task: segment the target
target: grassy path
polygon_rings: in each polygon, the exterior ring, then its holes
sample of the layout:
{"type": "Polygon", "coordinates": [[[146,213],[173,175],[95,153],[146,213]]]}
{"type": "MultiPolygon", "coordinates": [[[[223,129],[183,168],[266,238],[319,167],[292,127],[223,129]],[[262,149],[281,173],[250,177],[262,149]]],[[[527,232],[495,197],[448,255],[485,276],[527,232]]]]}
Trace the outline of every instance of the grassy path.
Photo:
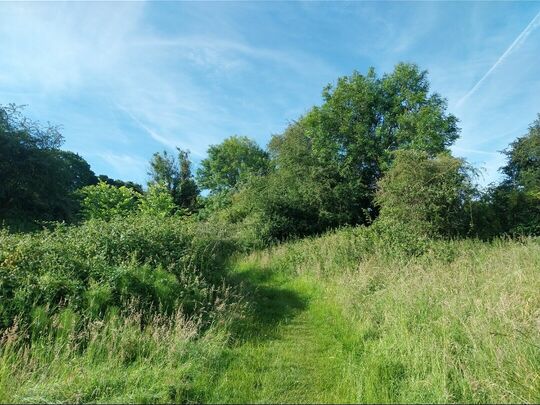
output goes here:
{"type": "Polygon", "coordinates": [[[320,402],[356,402],[356,386],[352,381],[354,358],[360,354],[355,351],[362,346],[349,330],[347,324],[326,292],[313,279],[302,277],[291,278],[280,273],[251,264],[239,267],[236,276],[252,291],[253,312],[235,330],[235,344],[228,350],[216,379],[210,388],[209,402],[320,402]]]}

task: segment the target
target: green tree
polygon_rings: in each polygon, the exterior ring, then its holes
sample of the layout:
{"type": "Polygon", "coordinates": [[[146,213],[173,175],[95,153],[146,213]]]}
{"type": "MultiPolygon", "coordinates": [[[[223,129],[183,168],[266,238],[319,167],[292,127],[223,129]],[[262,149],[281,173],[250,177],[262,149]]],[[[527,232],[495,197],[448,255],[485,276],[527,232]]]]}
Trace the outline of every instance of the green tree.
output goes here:
{"type": "Polygon", "coordinates": [[[189,152],[181,149],[177,147],[178,158],[164,151],[163,153],[155,152],[150,162],[150,169],[148,173],[150,177],[149,185],[156,184],[160,184],[164,185],[172,196],[175,204],[180,208],[191,210],[196,208],[197,197],[199,192],[191,171],[191,162],[189,158],[189,152]]]}
{"type": "Polygon", "coordinates": [[[176,198],[176,202],[180,207],[191,211],[196,208],[197,198],[199,194],[199,190],[196,183],[193,175],[191,171],[191,161],[189,157],[189,151],[178,149],[179,172],[178,175],[178,185],[174,195],[176,198]]]}
{"type": "Polygon", "coordinates": [[[118,187],[124,186],[131,189],[136,192],[142,194],[143,194],[143,190],[142,185],[139,184],[131,181],[125,181],[117,179],[113,179],[104,174],[98,176],[98,180],[106,183],[113,186],[118,187]]]}
{"type": "Polygon", "coordinates": [[[208,150],[208,157],[201,162],[201,166],[197,171],[197,181],[200,187],[204,189],[208,189],[213,194],[229,190],[235,188],[240,181],[244,180],[251,175],[265,175],[268,171],[269,163],[268,154],[262,149],[252,140],[244,136],[233,136],[224,140],[221,144],[210,146],[208,150]]]}
{"type": "Polygon", "coordinates": [[[24,117],[19,106],[0,106],[0,220],[31,223],[36,220],[71,220],[79,207],[73,192],[83,186],[96,183],[97,179],[86,161],[77,154],[59,149],[64,141],[58,127],[41,125],[24,117]]]}
{"type": "Polygon", "coordinates": [[[114,217],[119,216],[125,216],[136,211],[141,195],[138,193],[124,186],[116,187],[101,181],[96,185],[92,185],[84,187],[78,191],[81,198],[81,212],[84,219],[98,219],[109,220],[114,217]]]}
{"type": "MultiPolygon", "coordinates": [[[[310,110],[307,114],[291,124],[283,134],[273,136],[269,145],[269,150],[273,172],[267,177],[268,185],[258,189],[264,189],[265,201],[260,202],[264,212],[273,212],[283,224],[294,224],[297,217],[301,217],[307,228],[302,227],[301,234],[316,233],[328,228],[348,224],[370,223],[379,213],[374,200],[377,183],[392,164],[396,150],[422,150],[429,158],[446,151],[459,135],[456,117],[446,112],[446,101],[435,93],[431,93],[426,72],[411,64],[398,64],[392,73],[378,77],[371,68],[365,76],[355,71],[351,76],[340,77],[335,85],[328,85],[323,91],[323,104],[310,110]],[[268,195],[272,189],[278,194],[268,195]]],[[[289,226],[289,236],[301,229],[289,226]]],[[[279,228],[287,233],[285,225],[279,228]]]]}
{"type": "Polygon", "coordinates": [[[446,101],[436,94],[430,94],[426,71],[420,71],[416,65],[398,64],[392,73],[377,77],[373,68],[364,76],[355,71],[351,76],[339,78],[335,86],[328,85],[323,92],[324,104],[320,107],[315,107],[306,115],[304,127],[311,142],[313,154],[324,169],[325,176],[334,186],[337,201],[345,200],[349,202],[349,207],[342,207],[351,214],[348,222],[362,222],[362,210],[370,207],[377,182],[392,163],[393,151],[401,149],[413,149],[425,151],[430,157],[446,150],[458,137],[457,119],[452,115],[446,113],[446,101]]]}
{"type": "Polygon", "coordinates": [[[403,150],[395,152],[396,156],[392,166],[379,182],[376,197],[376,203],[382,208],[378,220],[405,225],[416,232],[429,236],[456,236],[468,232],[470,224],[470,202],[474,191],[470,179],[471,170],[464,160],[453,157],[449,154],[445,153],[432,157],[425,151],[403,150]]]}
{"type": "Polygon", "coordinates": [[[267,176],[251,176],[238,186],[238,191],[231,196],[232,206],[224,212],[229,222],[245,224],[247,228],[257,228],[257,236],[262,244],[270,243],[294,236],[303,236],[323,231],[336,222],[335,214],[327,210],[328,201],[326,197],[331,196],[330,185],[323,181],[322,172],[311,152],[309,139],[305,136],[305,132],[301,122],[295,122],[290,125],[282,136],[274,136],[269,145],[270,166],[267,176]]]}
{"type": "Polygon", "coordinates": [[[141,197],[139,207],[141,212],[146,215],[161,217],[165,217],[171,214],[175,207],[173,198],[164,184],[155,183],[150,185],[146,193],[141,197]]]}
{"type": "Polygon", "coordinates": [[[165,185],[165,186],[172,195],[177,187],[179,172],[178,164],[175,157],[164,150],[162,153],[158,152],[154,153],[150,162],[150,168],[148,172],[150,178],[148,185],[156,183],[165,185]]]}
{"type": "Polygon", "coordinates": [[[528,134],[515,140],[505,152],[508,160],[507,165],[501,168],[506,177],[505,183],[517,188],[528,191],[536,192],[540,192],[540,113],[537,118],[529,127],[528,134]]]}
{"type": "Polygon", "coordinates": [[[490,189],[485,198],[489,201],[488,209],[478,213],[479,221],[484,220],[488,212],[497,219],[498,226],[497,233],[528,235],[540,235],[540,113],[537,119],[530,125],[528,133],[510,144],[509,148],[505,152],[507,159],[507,164],[501,169],[506,177],[500,185],[490,189]]]}

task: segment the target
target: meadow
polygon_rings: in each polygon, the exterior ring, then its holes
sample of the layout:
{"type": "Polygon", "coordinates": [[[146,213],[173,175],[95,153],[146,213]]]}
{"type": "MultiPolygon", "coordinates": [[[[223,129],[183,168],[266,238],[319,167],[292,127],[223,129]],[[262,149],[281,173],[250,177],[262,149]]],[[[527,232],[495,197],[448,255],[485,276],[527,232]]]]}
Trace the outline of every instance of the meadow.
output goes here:
{"type": "Polygon", "coordinates": [[[213,230],[192,230],[201,224],[140,219],[136,221],[89,222],[80,227],[69,227],[27,235],[1,235],[2,294],[11,289],[12,305],[33,304],[10,317],[9,306],[2,302],[4,330],[0,352],[0,402],[140,402],[228,402],[346,403],[369,402],[513,402],[534,403],[540,401],[540,242],[537,238],[445,241],[437,240],[422,241],[414,254],[370,228],[352,227],[243,254],[237,241],[213,230]],[[29,275],[23,270],[40,262],[41,273],[29,275]],[[88,273],[69,273],[75,264],[88,266],[88,273]],[[67,289],[63,299],[55,302],[56,293],[67,289]],[[100,268],[107,268],[107,283],[101,277],[100,268]]]}

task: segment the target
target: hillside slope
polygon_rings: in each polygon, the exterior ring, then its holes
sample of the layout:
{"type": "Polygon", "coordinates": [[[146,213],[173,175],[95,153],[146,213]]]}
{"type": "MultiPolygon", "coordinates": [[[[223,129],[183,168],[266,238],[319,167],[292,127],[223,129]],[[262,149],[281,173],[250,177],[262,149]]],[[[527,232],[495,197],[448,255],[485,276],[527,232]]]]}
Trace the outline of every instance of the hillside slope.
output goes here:
{"type": "Polygon", "coordinates": [[[515,402],[534,403],[540,400],[540,242],[536,240],[482,242],[470,240],[454,242],[431,242],[422,256],[400,255],[398,251],[366,251],[365,234],[355,229],[344,229],[324,236],[286,244],[231,260],[227,283],[232,286],[231,298],[242,296],[235,316],[227,315],[200,332],[188,321],[165,322],[158,320],[141,331],[135,319],[101,325],[87,346],[70,346],[70,336],[56,337],[53,344],[16,349],[6,334],[0,353],[0,402],[249,402],[327,402],[515,402]]]}
{"type": "Polygon", "coordinates": [[[228,359],[211,390],[203,399],[209,401],[244,402],[538,402],[540,397],[540,245],[537,241],[485,243],[474,241],[434,243],[432,250],[419,259],[410,260],[372,256],[356,262],[354,238],[349,231],[341,231],[318,239],[307,240],[257,253],[241,260],[237,266],[238,273],[257,286],[255,316],[247,321],[241,338],[228,350],[228,359]]]}

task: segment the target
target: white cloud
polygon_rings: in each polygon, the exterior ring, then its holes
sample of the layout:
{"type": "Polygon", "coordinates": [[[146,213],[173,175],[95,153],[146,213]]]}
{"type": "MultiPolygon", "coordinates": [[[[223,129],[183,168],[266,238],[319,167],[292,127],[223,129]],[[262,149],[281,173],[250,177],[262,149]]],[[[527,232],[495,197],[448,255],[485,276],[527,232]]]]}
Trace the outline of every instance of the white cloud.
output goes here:
{"type": "Polygon", "coordinates": [[[183,51],[183,56],[200,66],[211,67],[225,71],[245,68],[252,59],[269,61],[279,67],[285,66],[298,72],[306,73],[306,66],[317,67],[318,71],[324,70],[334,73],[334,69],[321,60],[306,53],[297,51],[293,53],[281,50],[253,46],[238,40],[234,41],[210,36],[201,36],[191,35],[181,37],[165,38],[153,37],[135,40],[132,44],[137,47],[148,48],[174,48],[178,51],[183,51]]]}
{"type": "MultiPolygon", "coordinates": [[[[323,63],[300,53],[295,55],[280,51],[251,46],[239,39],[235,41],[197,35],[176,36],[171,39],[160,37],[145,25],[144,15],[145,3],[25,3],[13,4],[1,3],[0,8],[0,44],[3,54],[0,64],[0,71],[5,73],[0,78],[0,97],[10,97],[15,94],[30,102],[42,97],[44,104],[51,104],[51,100],[73,100],[77,102],[84,98],[93,98],[102,102],[107,100],[112,105],[121,105],[124,113],[158,143],[170,148],[177,146],[189,149],[200,158],[205,154],[207,145],[231,134],[222,132],[235,125],[236,119],[230,108],[245,101],[239,93],[234,100],[218,100],[216,96],[222,83],[227,84],[228,74],[244,73],[248,69],[251,73],[256,72],[255,64],[262,61],[272,68],[286,68],[304,76],[306,62],[314,69],[330,69],[323,63]],[[193,69],[207,69],[220,77],[214,83],[197,81],[193,78],[193,69]],[[34,92],[33,97],[25,97],[29,92],[34,92]]],[[[255,103],[250,100],[245,106],[253,108],[255,103]]],[[[256,107],[260,113],[265,114],[264,108],[256,107]]],[[[117,127],[108,132],[119,132],[117,127]]],[[[85,148],[90,148],[86,138],[85,148]]]]}
{"type": "Polygon", "coordinates": [[[0,39],[2,46],[2,58],[0,65],[3,72],[10,72],[2,81],[2,86],[9,88],[15,84],[19,89],[23,88],[50,92],[71,91],[90,82],[103,79],[111,71],[117,69],[125,55],[124,48],[125,38],[130,35],[142,14],[144,3],[99,4],[91,3],[1,3],[0,8],[0,39]]]}
{"type": "Polygon", "coordinates": [[[499,154],[500,153],[496,152],[481,150],[476,149],[464,148],[458,146],[454,146],[456,147],[453,147],[453,150],[459,153],[465,153],[485,155],[494,156],[498,156],[499,154]]]}
{"type": "Polygon", "coordinates": [[[144,124],[130,111],[126,108],[120,105],[116,106],[121,110],[141,128],[149,135],[158,142],[170,148],[174,149],[174,148],[179,145],[170,139],[163,136],[157,133],[153,130],[144,124]]]}

